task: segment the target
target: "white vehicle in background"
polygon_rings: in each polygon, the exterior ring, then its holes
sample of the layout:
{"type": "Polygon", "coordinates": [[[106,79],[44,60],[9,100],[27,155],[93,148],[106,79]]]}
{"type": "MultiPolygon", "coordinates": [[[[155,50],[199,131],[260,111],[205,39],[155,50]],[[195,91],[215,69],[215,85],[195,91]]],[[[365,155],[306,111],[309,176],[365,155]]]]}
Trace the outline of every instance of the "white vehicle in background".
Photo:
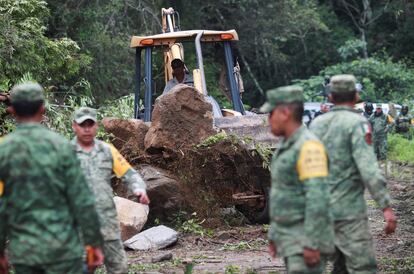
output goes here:
{"type": "MultiPolygon", "coordinates": [[[[388,114],[390,109],[390,104],[388,103],[372,103],[374,108],[374,112],[377,107],[377,105],[380,105],[382,109],[385,114],[388,114]]],[[[356,104],[354,108],[363,112],[364,111],[364,107],[365,103],[363,102],[361,103],[356,104]]],[[[394,107],[396,111],[396,115],[400,115],[399,114],[401,110],[402,106],[398,104],[394,104],[394,107]]]]}
{"type": "Polygon", "coordinates": [[[327,105],[331,108],[333,105],[332,103],[326,102],[305,102],[304,105],[303,123],[304,123],[307,125],[315,118],[315,114],[320,111],[320,107],[322,103],[323,104],[327,105]]]}

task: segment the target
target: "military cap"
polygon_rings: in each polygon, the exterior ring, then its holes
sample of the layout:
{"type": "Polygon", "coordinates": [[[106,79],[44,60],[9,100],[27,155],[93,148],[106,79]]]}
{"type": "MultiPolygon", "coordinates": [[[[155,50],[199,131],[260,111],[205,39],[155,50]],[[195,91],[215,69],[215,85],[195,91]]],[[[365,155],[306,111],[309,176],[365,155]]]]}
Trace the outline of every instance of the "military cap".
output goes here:
{"type": "Polygon", "coordinates": [[[10,93],[10,99],[11,103],[24,102],[34,102],[43,101],[45,100],[43,92],[45,91],[43,89],[38,83],[34,82],[23,82],[25,83],[15,85],[12,89],[10,93]]]}
{"type": "Polygon", "coordinates": [[[177,59],[173,59],[171,63],[171,67],[174,69],[180,67],[184,65],[184,63],[181,59],[175,58],[177,59]]]}
{"type": "Polygon", "coordinates": [[[285,86],[274,89],[268,90],[266,94],[267,95],[267,99],[265,103],[260,109],[261,112],[269,112],[273,110],[276,106],[283,104],[297,102],[303,102],[304,100],[303,93],[303,89],[299,86],[285,86]]]}
{"type": "Polygon", "coordinates": [[[356,92],[356,80],[355,76],[348,74],[343,74],[341,75],[336,75],[331,78],[330,83],[330,92],[333,93],[349,93],[356,92]]]}
{"type": "Polygon", "coordinates": [[[73,115],[73,120],[78,124],[80,124],[87,120],[91,120],[95,122],[97,122],[97,113],[96,109],[91,108],[87,107],[83,107],[76,109],[73,115]]]}

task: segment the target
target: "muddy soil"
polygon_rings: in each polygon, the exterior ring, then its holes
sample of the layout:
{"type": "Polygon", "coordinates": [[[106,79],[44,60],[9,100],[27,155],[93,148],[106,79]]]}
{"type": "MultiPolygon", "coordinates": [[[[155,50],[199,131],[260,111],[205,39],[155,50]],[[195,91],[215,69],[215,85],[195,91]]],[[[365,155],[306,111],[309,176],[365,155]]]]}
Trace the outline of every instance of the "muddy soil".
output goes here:
{"type": "MultiPolygon", "coordinates": [[[[177,191],[184,202],[181,210],[189,213],[196,212],[200,218],[206,219],[204,225],[215,228],[224,224],[221,214],[221,209],[236,206],[252,223],[259,222],[263,219],[262,214],[266,206],[264,197],[270,185],[270,174],[268,169],[263,166],[264,162],[262,157],[256,152],[250,150],[236,140],[229,138],[212,144],[193,146],[179,150],[164,149],[162,153],[152,154],[146,154],[138,158],[131,158],[131,154],[126,154],[129,161],[139,170],[141,165],[149,165],[159,168],[168,172],[170,177],[179,182],[177,191]],[[245,196],[254,195],[261,197],[247,202],[239,203],[232,198],[234,193],[241,193],[245,196]]],[[[127,187],[118,180],[114,180],[113,185],[115,193],[119,196],[128,198],[127,187]]],[[[161,218],[161,216],[151,216],[151,203],[149,220],[157,218],[164,222],[172,222],[171,218],[161,218]]],[[[174,212],[175,216],[180,212],[174,212]]]]}
{"type": "MultiPolygon", "coordinates": [[[[267,252],[266,239],[266,226],[257,225],[253,226],[233,227],[223,226],[214,230],[214,237],[202,237],[195,234],[182,234],[176,245],[161,251],[150,251],[144,252],[128,251],[130,267],[130,273],[186,273],[184,269],[193,267],[193,273],[285,273],[282,259],[271,259],[267,252]],[[171,252],[173,259],[165,262],[151,263],[153,257],[171,252]]],[[[398,228],[396,234],[386,237],[383,232],[384,224],[382,214],[368,193],[366,197],[369,209],[369,218],[374,239],[379,267],[379,273],[399,273],[403,274],[414,273],[414,167],[394,164],[388,171],[389,187],[398,220],[398,228]]]]}

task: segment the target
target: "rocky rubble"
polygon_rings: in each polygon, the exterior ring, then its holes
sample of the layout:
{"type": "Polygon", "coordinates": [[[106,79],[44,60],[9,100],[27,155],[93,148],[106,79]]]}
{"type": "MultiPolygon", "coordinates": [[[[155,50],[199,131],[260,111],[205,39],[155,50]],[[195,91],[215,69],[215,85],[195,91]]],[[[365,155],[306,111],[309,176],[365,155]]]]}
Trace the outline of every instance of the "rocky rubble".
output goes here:
{"type": "MultiPolygon", "coordinates": [[[[269,170],[263,166],[263,159],[257,152],[253,152],[234,138],[214,138],[218,132],[213,126],[212,108],[210,104],[205,101],[203,96],[191,87],[186,86],[182,88],[178,87],[171,92],[156,99],[153,114],[152,124],[148,125],[138,120],[105,119],[103,124],[106,130],[114,135],[113,143],[135,167],[143,177],[147,184],[149,197],[151,198],[149,220],[155,219],[173,221],[177,214],[196,212],[200,218],[207,218],[206,225],[210,221],[220,223],[224,221],[219,212],[221,208],[235,206],[252,220],[261,214],[265,206],[263,199],[250,201],[245,205],[236,204],[233,199],[233,194],[242,192],[244,196],[264,196],[270,183],[269,170]],[[202,142],[212,136],[208,142],[202,142]]],[[[123,184],[116,184],[115,191],[118,195],[128,198],[128,194],[123,184]]]]}

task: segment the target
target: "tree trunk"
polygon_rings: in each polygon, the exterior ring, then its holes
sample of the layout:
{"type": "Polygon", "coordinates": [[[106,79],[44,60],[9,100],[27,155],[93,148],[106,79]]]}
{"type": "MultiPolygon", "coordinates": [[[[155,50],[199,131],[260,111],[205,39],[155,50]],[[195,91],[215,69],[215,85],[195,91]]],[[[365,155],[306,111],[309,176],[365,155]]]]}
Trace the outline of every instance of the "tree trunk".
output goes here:
{"type": "Polygon", "coordinates": [[[368,58],[367,42],[366,39],[366,30],[364,28],[360,28],[361,35],[361,39],[364,43],[363,44],[362,52],[363,50],[363,58],[366,59],[368,58]]]}

